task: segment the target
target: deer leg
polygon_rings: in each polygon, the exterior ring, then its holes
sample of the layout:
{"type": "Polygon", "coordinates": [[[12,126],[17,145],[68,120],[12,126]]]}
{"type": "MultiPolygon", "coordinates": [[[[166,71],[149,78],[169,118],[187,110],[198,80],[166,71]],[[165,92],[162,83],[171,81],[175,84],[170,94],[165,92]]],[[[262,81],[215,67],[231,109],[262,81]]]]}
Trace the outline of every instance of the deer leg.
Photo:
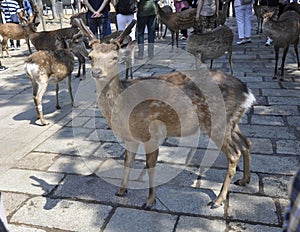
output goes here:
{"type": "Polygon", "coordinates": [[[250,140],[246,138],[240,130],[237,124],[234,131],[234,132],[237,137],[236,139],[236,143],[239,144],[241,152],[243,156],[244,171],[243,173],[244,175],[242,179],[235,182],[236,185],[244,186],[249,183],[251,178],[250,173],[251,154],[251,149],[252,145],[250,140]]]}
{"type": "Polygon", "coordinates": [[[273,79],[277,79],[277,71],[278,65],[279,51],[279,47],[275,47],[274,45],[275,55],[275,66],[273,79]]]}
{"type": "Polygon", "coordinates": [[[177,31],[176,34],[176,43],[177,49],[179,47],[178,42],[179,44],[178,40],[179,42],[179,31],[177,31]]]}
{"type": "Polygon", "coordinates": [[[294,49],[296,56],[297,59],[298,71],[300,68],[299,56],[298,49],[298,42],[297,40],[294,44],[294,49]]]}
{"type": "Polygon", "coordinates": [[[48,124],[45,120],[44,118],[42,106],[42,98],[44,94],[45,93],[47,88],[48,82],[46,82],[38,85],[36,97],[35,97],[34,101],[36,105],[38,113],[40,120],[40,121],[43,126],[48,124]]]}
{"type": "Polygon", "coordinates": [[[211,59],[210,68],[211,69],[212,69],[213,63],[213,59],[211,59]]]}
{"type": "Polygon", "coordinates": [[[148,153],[146,147],[145,149],[147,153],[146,158],[146,167],[148,172],[149,180],[149,193],[147,201],[142,207],[142,208],[146,209],[150,209],[155,203],[156,193],[154,180],[155,172],[155,168],[158,156],[158,154],[159,150],[157,148],[155,151],[148,153]]]}
{"type": "Polygon", "coordinates": [[[72,93],[71,78],[71,74],[67,76],[67,84],[70,97],[72,106],[75,107],[74,102],[73,94],[72,93]]]}
{"type": "MultiPolygon", "coordinates": [[[[5,51],[8,57],[10,57],[8,50],[7,44],[8,38],[3,38],[2,43],[2,50],[6,50],[5,51]]],[[[4,57],[3,54],[2,56],[4,57]]]]}
{"type": "Polygon", "coordinates": [[[80,77],[81,67],[81,63],[79,60],[79,65],[77,74],[75,75],[75,79],[76,78],[80,77]]]}
{"type": "Polygon", "coordinates": [[[174,31],[173,31],[171,32],[172,42],[172,50],[174,47],[175,33],[174,31]]]}
{"type": "Polygon", "coordinates": [[[85,80],[86,78],[86,67],[85,60],[82,64],[82,68],[83,78],[82,76],[81,80],[85,80]]]}
{"type": "Polygon", "coordinates": [[[40,119],[40,115],[38,109],[38,107],[36,99],[38,86],[37,84],[31,76],[30,79],[32,84],[33,92],[33,100],[35,105],[36,113],[36,118],[39,119],[40,119]]]}
{"type": "Polygon", "coordinates": [[[167,26],[165,26],[165,29],[163,37],[164,39],[166,36],[167,30],[167,26]]]}
{"type": "Polygon", "coordinates": [[[228,59],[230,67],[232,77],[233,76],[234,76],[233,72],[233,68],[232,65],[233,67],[232,62],[232,50],[230,51],[228,51],[228,57],[229,55],[228,59]]]}
{"type": "Polygon", "coordinates": [[[131,142],[126,142],[126,150],[124,164],[124,172],[123,179],[121,183],[121,185],[116,195],[117,196],[123,197],[127,192],[128,185],[130,172],[131,167],[133,162],[136,155],[136,152],[138,148],[138,144],[131,142]]]}
{"type": "Polygon", "coordinates": [[[56,109],[61,109],[61,108],[59,104],[58,94],[59,92],[59,85],[60,84],[56,83],[56,109]]]}
{"type": "Polygon", "coordinates": [[[29,36],[28,38],[27,36],[26,41],[28,48],[30,54],[32,54],[32,51],[30,45],[29,36]]]}
{"type": "Polygon", "coordinates": [[[288,52],[289,48],[289,46],[288,46],[285,48],[284,49],[282,57],[281,70],[281,74],[280,81],[284,81],[284,68],[286,56],[288,52]]]}

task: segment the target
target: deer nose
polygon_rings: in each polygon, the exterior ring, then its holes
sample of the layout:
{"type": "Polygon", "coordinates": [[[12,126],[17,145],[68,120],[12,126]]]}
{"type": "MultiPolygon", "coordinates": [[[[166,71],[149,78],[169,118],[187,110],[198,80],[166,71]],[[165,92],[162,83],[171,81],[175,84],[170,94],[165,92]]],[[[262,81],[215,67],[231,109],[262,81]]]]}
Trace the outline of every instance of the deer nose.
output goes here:
{"type": "Polygon", "coordinates": [[[92,77],[97,78],[101,77],[102,71],[101,69],[93,69],[91,75],[92,73],[92,77]]]}

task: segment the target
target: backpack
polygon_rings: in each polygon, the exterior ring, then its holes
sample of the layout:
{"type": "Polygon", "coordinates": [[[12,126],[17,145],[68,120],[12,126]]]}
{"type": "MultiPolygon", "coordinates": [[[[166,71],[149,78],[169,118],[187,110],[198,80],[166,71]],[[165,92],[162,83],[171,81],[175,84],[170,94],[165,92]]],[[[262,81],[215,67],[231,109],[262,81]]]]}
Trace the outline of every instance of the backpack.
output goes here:
{"type": "Polygon", "coordinates": [[[129,0],[127,1],[123,0],[119,0],[117,4],[116,5],[116,12],[124,15],[128,15],[132,14],[136,12],[136,0],[129,0]]]}

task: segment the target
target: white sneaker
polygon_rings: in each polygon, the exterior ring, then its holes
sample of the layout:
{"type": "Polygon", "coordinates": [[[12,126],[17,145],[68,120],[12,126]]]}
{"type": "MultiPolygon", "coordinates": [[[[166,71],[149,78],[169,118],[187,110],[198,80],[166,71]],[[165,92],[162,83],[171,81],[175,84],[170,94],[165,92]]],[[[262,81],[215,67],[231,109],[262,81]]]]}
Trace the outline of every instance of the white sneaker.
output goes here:
{"type": "Polygon", "coordinates": [[[245,40],[243,38],[241,41],[240,39],[237,43],[237,45],[240,45],[245,44],[245,40]]]}
{"type": "Polygon", "coordinates": [[[268,38],[266,42],[265,41],[265,46],[271,46],[273,41],[271,40],[273,39],[268,38]]]}

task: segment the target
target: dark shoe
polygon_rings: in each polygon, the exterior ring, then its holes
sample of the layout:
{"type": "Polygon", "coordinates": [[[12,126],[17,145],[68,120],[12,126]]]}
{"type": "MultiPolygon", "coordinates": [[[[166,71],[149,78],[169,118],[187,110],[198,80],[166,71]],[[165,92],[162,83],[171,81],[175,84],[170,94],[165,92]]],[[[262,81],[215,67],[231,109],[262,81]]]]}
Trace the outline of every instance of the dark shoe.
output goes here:
{"type": "Polygon", "coordinates": [[[0,66],[0,72],[7,70],[8,68],[4,66],[0,66]]]}

